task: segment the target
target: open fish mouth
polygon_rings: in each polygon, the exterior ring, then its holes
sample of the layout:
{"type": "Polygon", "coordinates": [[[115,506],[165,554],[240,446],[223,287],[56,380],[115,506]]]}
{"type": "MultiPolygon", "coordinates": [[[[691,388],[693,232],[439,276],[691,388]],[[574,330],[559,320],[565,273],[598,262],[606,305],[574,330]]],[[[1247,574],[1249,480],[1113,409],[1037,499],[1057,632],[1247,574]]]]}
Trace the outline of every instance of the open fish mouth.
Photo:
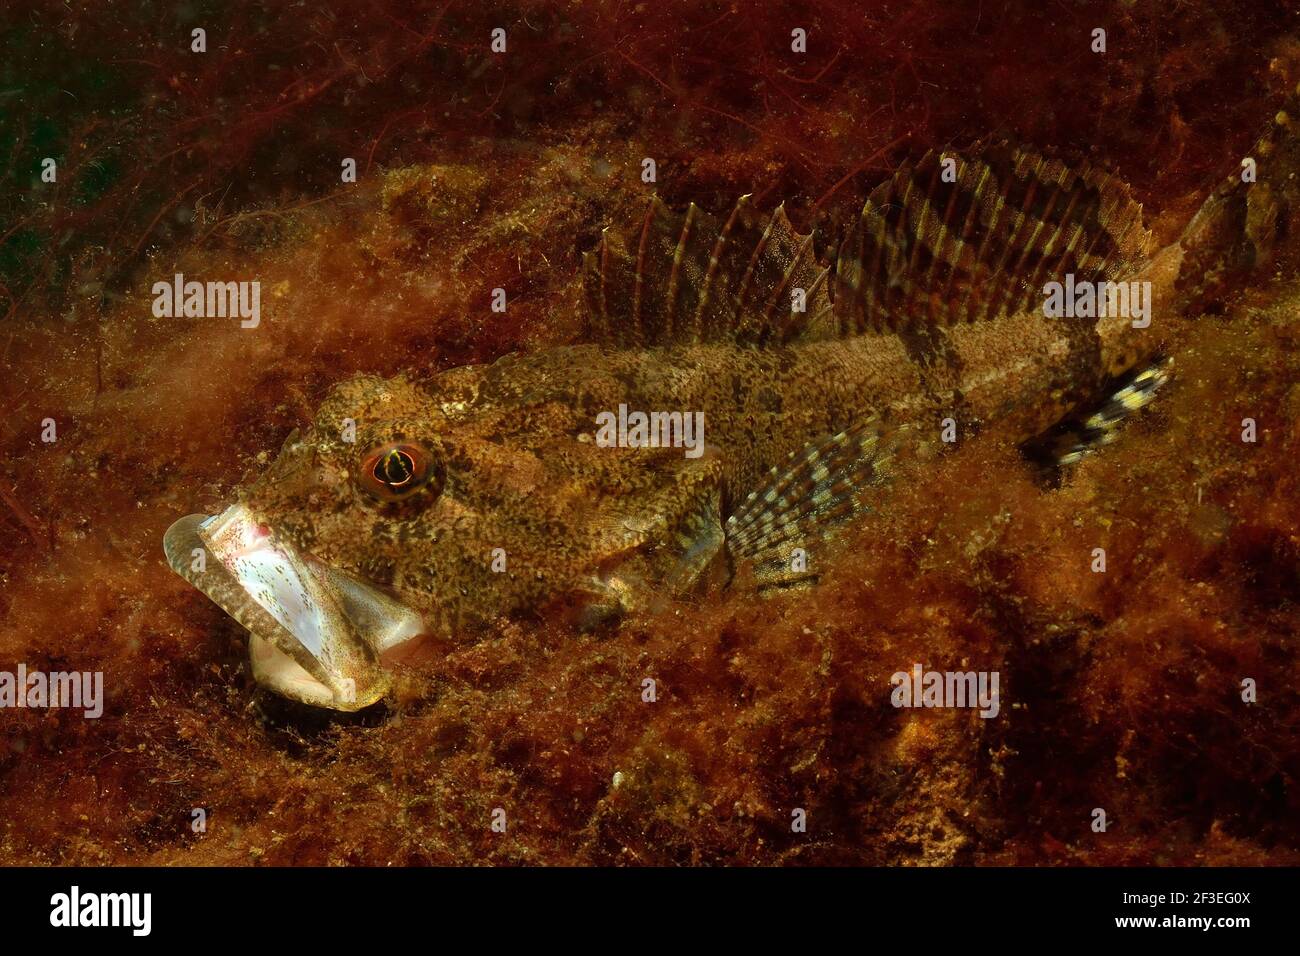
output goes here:
{"type": "Polygon", "coordinates": [[[390,682],[381,662],[387,653],[424,633],[421,615],[360,578],[331,567],[281,539],[240,503],[215,516],[190,515],[176,521],[165,534],[164,548],[169,565],[249,631],[252,672],[258,683],[284,696],[307,704],[343,711],[355,711],[374,703],[386,693],[390,682]]]}

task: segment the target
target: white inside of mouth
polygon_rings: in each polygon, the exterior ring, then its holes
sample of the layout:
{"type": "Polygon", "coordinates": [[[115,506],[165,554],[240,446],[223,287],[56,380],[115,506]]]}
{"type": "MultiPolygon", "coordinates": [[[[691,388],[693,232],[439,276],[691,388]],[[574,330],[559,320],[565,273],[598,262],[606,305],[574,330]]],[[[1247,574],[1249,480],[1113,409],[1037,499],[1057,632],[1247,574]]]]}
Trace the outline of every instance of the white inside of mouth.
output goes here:
{"type": "Polygon", "coordinates": [[[419,614],[360,579],[322,564],[309,558],[313,572],[330,587],[330,591],[338,600],[344,613],[358,633],[364,637],[380,657],[424,632],[423,619],[419,614]]]}
{"type": "MultiPolygon", "coordinates": [[[[360,650],[364,644],[379,658],[425,632],[422,615],[360,577],[331,566],[277,538],[272,530],[260,524],[244,505],[237,504],[199,524],[200,535],[237,585],[297,641],[314,659],[327,665],[340,663],[343,643],[360,650]]],[[[304,668],[287,658],[277,669],[283,680],[290,680],[291,673],[304,668]]],[[[269,674],[272,656],[283,656],[280,650],[262,655],[269,674]]]]}
{"type": "Polygon", "coordinates": [[[249,653],[254,676],[258,682],[271,687],[281,694],[315,706],[329,707],[335,704],[334,692],[270,642],[253,632],[250,636],[249,653]]]}
{"type": "Polygon", "coordinates": [[[243,506],[235,505],[201,525],[216,555],[249,596],[287,630],[316,658],[320,658],[327,637],[338,625],[328,620],[333,610],[326,608],[309,578],[310,572],[294,549],[277,545],[271,535],[254,521],[243,506]]]}

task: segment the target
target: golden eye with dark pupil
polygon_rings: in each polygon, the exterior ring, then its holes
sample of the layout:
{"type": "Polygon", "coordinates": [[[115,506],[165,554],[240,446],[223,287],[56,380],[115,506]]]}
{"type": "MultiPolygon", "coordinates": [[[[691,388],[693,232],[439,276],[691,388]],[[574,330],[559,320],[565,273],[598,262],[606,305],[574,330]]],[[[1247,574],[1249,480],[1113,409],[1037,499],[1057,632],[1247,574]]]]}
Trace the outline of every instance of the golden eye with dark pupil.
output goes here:
{"type": "Polygon", "coordinates": [[[377,459],[374,465],[372,473],[374,478],[389,488],[398,489],[408,484],[413,480],[416,470],[415,463],[409,454],[401,449],[392,449],[386,454],[377,459]]]}

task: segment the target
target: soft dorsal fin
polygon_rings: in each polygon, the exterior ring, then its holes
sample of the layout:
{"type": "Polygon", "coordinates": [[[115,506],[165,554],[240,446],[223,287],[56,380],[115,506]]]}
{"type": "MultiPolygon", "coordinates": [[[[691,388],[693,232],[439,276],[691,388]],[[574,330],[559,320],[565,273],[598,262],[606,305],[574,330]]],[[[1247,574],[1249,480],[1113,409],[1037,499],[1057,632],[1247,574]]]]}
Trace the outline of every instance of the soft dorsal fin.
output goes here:
{"type": "Polygon", "coordinates": [[[1076,282],[1111,280],[1133,272],[1153,252],[1153,238],[1142,222],[1142,210],[1126,184],[1086,161],[1073,166],[1022,148],[999,144],[974,149],[966,156],[955,151],[927,153],[916,165],[906,164],[872,191],[859,217],[840,246],[831,286],[840,336],[869,331],[894,331],[918,323],[947,325],[1001,317],[1036,307],[1041,302],[1043,284],[1073,272],[1076,282]]]}
{"type": "Polygon", "coordinates": [[[625,240],[606,229],[596,250],[584,256],[584,293],[588,304],[590,338],[629,348],[707,342],[731,342],[762,345],[834,334],[832,308],[827,289],[829,270],[816,262],[811,235],[797,234],[780,206],[766,221],[754,213],[745,195],[724,220],[708,215],[692,203],[684,215],[673,214],[657,197],[651,201],[638,231],[625,240]]]}
{"type": "Polygon", "coordinates": [[[1127,184],[1087,161],[1073,166],[1006,143],[960,152],[929,152],[916,164],[906,163],[872,191],[829,268],[816,261],[813,236],[796,233],[781,207],[764,220],[743,196],[726,218],[711,217],[694,205],[677,215],[655,197],[634,233],[625,238],[606,229],[596,250],[583,257],[589,340],[630,347],[716,342],[762,345],[898,331],[919,324],[949,325],[997,318],[1041,306],[1043,284],[1073,273],[1076,283],[1117,279],[1135,271],[1153,252],[1153,240],[1127,184]]]}

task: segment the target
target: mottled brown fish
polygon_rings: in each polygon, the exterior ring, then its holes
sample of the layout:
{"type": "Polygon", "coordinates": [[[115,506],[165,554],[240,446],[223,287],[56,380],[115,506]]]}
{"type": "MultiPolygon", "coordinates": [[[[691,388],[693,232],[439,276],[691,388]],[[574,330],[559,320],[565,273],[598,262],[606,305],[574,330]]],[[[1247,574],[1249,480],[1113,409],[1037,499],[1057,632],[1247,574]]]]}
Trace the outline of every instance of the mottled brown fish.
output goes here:
{"type": "Polygon", "coordinates": [[[591,626],[708,580],[726,581],[738,563],[750,561],[762,587],[806,580],[811,572],[797,557],[880,496],[883,484],[942,449],[945,418],[965,435],[980,428],[1026,442],[1075,415],[1052,441],[1066,462],[1108,439],[1118,418],[1145,403],[1168,373],[1155,361],[1176,347],[1183,318],[1214,304],[1271,261],[1273,241],[1296,211],[1296,146],[1287,116],[1283,113],[1257,149],[1258,183],[1234,175],[1210,196],[1178,242],[1157,251],[1128,188],[1091,164],[1071,165],[1006,145],[927,156],[877,187],[827,265],[817,262],[812,236],[796,234],[781,208],[764,220],[743,200],[723,219],[694,208],[676,216],[656,201],[627,242],[608,234],[586,261],[584,280],[590,333],[585,343],[447,371],[427,381],[359,376],[336,386],[307,430],[290,435],[274,464],[221,515],[183,517],[165,535],[169,564],[249,629],[253,672],[259,683],[299,701],[346,711],[368,706],[386,693],[385,661],[425,634],[472,641],[504,617],[562,611],[591,626]],[[598,424],[620,409],[704,415],[703,452],[687,455],[661,413],[662,441],[607,448],[598,424]],[[1045,309],[1045,289],[1068,279],[1071,289],[1098,283],[1150,283],[1149,317],[1045,309]]]}

